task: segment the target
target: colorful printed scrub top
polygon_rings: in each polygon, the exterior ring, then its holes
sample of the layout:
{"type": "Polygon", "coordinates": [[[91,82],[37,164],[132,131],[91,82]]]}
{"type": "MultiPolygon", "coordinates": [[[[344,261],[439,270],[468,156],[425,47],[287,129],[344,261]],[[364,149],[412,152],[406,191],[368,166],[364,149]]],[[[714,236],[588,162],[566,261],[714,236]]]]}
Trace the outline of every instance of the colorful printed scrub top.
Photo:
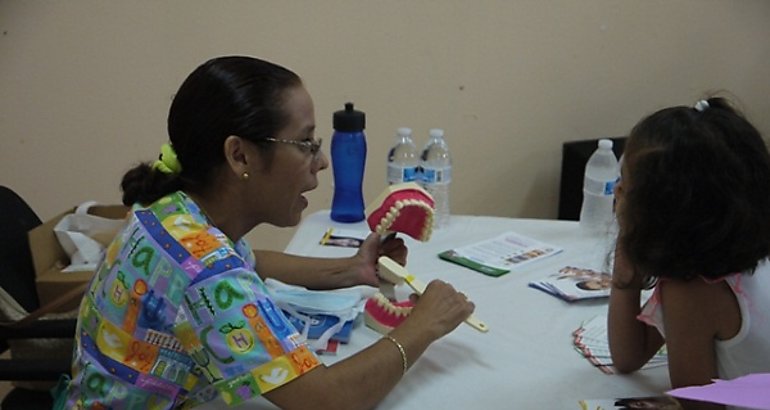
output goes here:
{"type": "Polygon", "coordinates": [[[271,300],[263,283],[254,270],[254,255],[244,239],[234,244],[220,231],[210,225],[198,206],[181,191],[162,198],[147,208],[134,206],[125,227],[108,248],[80,308],[74,353],[73,378],[67,389],[67,408],[100,409],[160,409],[189,408],[221,396],[226,403],[234,405],[283,385],[319,365],[319,360],[300,340],[299,334],[271,300]]]}

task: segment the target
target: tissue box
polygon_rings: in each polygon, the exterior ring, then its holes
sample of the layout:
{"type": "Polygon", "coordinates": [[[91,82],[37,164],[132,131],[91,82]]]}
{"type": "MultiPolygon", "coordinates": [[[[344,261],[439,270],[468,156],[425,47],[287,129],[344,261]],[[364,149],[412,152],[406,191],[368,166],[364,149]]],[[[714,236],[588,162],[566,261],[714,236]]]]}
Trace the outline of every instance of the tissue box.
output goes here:
{"type": "MultiPolygon", "coordinates": [[[[65,273],[61,271],[70,264],[69,257],[62,248],[54,232],[54,227],[64,216],[74,212],[75,208],[73,207],[30,231],[28,235],[35,273],[36,285],[40,307],[52,301],[91,279],[94,271],[76,272],[65,273]]],[[[88,214],[114,219],[124,219],[130,209],[122,205],[95,205],[90,208],[88,214]]],[[[77,308],[82,298],[77,297],[58,308],[57,312],[65,312],[77,308]]],[[[108,242],[113,238],[94,238],[99,240],[108,242]]],[[[109,243],[102,243],[105,247],[109,243]]]]}

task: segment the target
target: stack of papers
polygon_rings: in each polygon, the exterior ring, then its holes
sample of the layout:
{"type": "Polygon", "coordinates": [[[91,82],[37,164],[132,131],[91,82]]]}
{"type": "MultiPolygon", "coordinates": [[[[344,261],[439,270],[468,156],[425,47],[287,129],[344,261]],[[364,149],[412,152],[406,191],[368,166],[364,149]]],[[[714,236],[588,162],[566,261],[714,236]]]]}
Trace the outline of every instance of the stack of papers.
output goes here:
{"type": "MultiPolygon", "coordinates": [[[[581,326],[572,333],[574,348],[592,364],[605,374],[614,374],[615,370],[612,366],[612,362],[608,343],[607,328],[607,316],[597,316],[582,323],[581,326]]],[[[667,365],[667,353],[664,345],[642,368],[645,369],[667,365]]]]}
{"type": "Polygon", "coordinates": [[[579,300],[609,297],[611,285],[611,274],[597,270],[573,266],[566,266],[540,281],[530,282],[529,286],[570,302],[579,300]]]}
{"type": "Polygon", "coordinates": [[[514,232],[506,232],[496,237],[476,243],[442,252],[438,256],[443,259],[491,276],[500,276],[509,272],[513,268],[519,267],[558,253],[563,249],[539,241],[514,232]]]}

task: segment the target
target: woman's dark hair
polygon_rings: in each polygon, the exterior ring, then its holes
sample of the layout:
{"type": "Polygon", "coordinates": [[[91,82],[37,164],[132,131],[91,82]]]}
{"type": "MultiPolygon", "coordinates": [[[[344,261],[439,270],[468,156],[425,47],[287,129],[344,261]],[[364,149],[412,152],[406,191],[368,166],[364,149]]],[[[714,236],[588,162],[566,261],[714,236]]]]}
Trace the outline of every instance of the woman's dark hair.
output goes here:
{"type": "Polygon", "coordinates": [[[759,261],[770,255],[770,156],[759,132],[723,98],[709,98],[707,107],[701,110],[684,106],[663,109],[641,120],[632,130],[625,148],[623,181],[624,203],[620,216],[623,229],[618,241],[626,252],[630,263],[648,277],[670,277],[688,280],[698,276],[718,278],[731,273],[755,270],[759,261]]]}
{"type": "MultiPolygon", "coordinates": [[[[172,102],[168,118],[168,132],[171,144],[182,167],[181,174],[166,174],[152,168],[152,164],[143,163],[128,171],[122,179],[123,203],[130,206],[135,203],[148,204],[172,192],[182,189],[195,191],[210,183],[217,167],[224,162],[223,143],[228,136],[236,135],[256,143],[275,134],[287,124],[288,118],[283,109],[285,90],[302,84],[300,78],[290,70],[272,63],[251,57],[237,56],[226,56],[212,59],[197,67],[181,85],[172,102]]],[[[265,151],[270,150],[270,144],[259,144],[265,151]]]]}

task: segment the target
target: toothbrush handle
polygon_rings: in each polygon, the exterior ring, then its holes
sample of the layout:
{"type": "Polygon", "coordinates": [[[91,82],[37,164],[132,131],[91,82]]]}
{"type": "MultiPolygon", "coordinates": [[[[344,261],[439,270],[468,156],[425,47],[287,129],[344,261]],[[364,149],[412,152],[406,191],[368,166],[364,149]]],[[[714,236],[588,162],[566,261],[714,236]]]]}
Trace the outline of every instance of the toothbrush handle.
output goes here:
{"type": "MultiPolygon", "coordinates": [[[[381,257],[379,260],[379,264],[381,271],[385,270],[386,278],[390,278],[394,283],[396,277],[402,280],[414,290],[419,295],[423,294],[426,288],[425,283],[407,271],[404,267],[387,257],[381,257]]],[[[489,330],[488,326],[472,314],[464,321],[469,325],[480,332],[485,333],[489,330]]]]}
{"type": "MultiPolygon", "coordinates": [[[[424,282],[410,274],[408,274],[404,279],[407,284],[417,293],[420,294],[424,293],[426,286],[424,282]]],[[[472,314],[467,318],[465,320],[465,324],[466,323],[475,329],[483,333],[487,333],[489,329],[486,324],[472,314]]]]}

